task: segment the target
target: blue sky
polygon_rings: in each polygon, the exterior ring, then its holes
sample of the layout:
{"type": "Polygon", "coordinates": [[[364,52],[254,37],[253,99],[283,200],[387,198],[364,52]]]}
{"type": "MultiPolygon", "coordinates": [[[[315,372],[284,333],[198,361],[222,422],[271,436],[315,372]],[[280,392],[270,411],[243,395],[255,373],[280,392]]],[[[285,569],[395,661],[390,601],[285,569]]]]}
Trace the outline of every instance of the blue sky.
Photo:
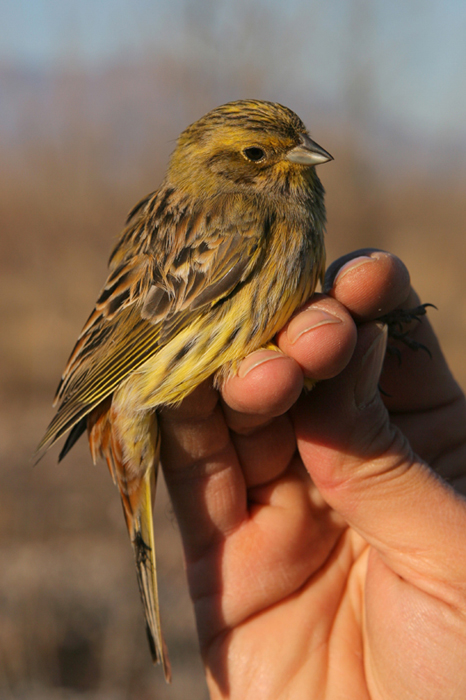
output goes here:
{"type": "Polygon", "coordinates": [[[71,61],[84,64],[93,71],[116,60],[138,62],[149,54],[154,57],[169,52],[185,57],[188,62],[204,60],[205,71],[214,74],[220,84],[236,64],[241,63],[259,68],[267,78],[268,91],[301,91],[338,104],[349,90],[362,85],[372,110],[402,127],[431,137],[447,132],[464,138],[466,128],[466,2],[461,0],[288,0],[285,9],[280,1],[214,0],[0,0],[0,60],[5,64],[40,67],[58,66],[71,61]]]}

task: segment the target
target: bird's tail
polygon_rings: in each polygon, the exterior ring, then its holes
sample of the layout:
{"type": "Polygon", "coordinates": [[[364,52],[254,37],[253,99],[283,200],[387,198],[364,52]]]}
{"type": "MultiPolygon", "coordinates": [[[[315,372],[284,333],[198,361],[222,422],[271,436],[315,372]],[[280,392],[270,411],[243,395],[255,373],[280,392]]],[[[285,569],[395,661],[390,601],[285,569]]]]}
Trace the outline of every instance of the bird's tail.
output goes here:
{"type": "MultiPolygon", "coordinates": [[[[166,645],[162,634],[160,618],[157,582],[155,548],[153,532],[152,505],[152,489],[151,480],[155,488],[156,476],[156,467],[143,480],[141,487],[141,499],[138,516],[134,517],[128,527],[135,558],[137,578],[146,621],[146,631],[152,656],[154,663],[162,663],[166,681],[171,682],[171,670],[166,645]]],[[[126,515],[125,503],[123,505],[126,515]]]]}
{"type": "Polygon", "coordinates": [[[144,611],[147,635],[153,662],[163,664],[166,682],[171,681],[171,669],[166,645],[162,634],[160,618],[156,571],[156,559],[153,529],[152,504],[155,496],[160,447],[160,435],[155,412],[126,416],[115,406],[110,398],[103,402],[89,415],[88,422],[89,443],[94,462],[99,454],[106,460],[113,479],[119,490],[126,522],[134,553],[138,583],[144,611]]]}

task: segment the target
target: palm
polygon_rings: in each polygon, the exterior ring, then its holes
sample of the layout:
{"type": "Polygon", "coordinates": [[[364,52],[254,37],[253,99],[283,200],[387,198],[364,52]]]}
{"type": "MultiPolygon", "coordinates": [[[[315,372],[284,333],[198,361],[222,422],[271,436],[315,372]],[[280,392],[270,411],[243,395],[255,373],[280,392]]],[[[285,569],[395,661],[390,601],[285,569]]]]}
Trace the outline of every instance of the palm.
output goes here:
{"type": "MultiPolygon", "coordinates": [[[[243,523],[228,537],[228,544],[222,538],[190,572],[188,557],[188,570],[205,657],[214,688],[212,697],[256,698],[260,686],[263,698],[279,698],[285,686],[292,697],[324,697],[328,700],[375,698],[438,698],[438,689],[427,682],[423,685],[409,672],[413,666],[439,663],[427,628],[421,636],[426,645],[413,644],[412,630],[420,628],[419,611],[421,605],[428,620],[439,620],[434,602],[414,586],[400,583],[398,577],[372,548],[327,505],[311,482],[299,459],[294,456],[274,481],[252,486],[245,493],[246,510],[243,523]],[[205,589],[205,578],[210,581],[210,592],[205,589]],[[305,690],[313,687],[312,695],[305,690]],[[389,595],[396,588],[396,596],[389,595]]],[[[287,440],[288,429],[281,418],[266,429],[287,440]]],[[[442,633],[436,624],[436,636],[442,633]]]]}

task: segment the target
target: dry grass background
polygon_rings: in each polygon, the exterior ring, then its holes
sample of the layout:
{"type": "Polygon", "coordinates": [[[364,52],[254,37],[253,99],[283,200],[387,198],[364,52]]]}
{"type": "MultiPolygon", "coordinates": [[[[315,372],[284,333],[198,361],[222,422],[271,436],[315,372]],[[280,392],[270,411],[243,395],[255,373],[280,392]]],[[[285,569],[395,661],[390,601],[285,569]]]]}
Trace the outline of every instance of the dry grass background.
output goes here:
{"type": "MultiPolygon", "coordinates": [[[[116,491],[103,464],[93,467],[84,439],[58,467],[56,449],[33,469],[31,456],[52,413],[50,400],[70,350],[104,280],[107,255],[129,209],[138,198],[157,187],[178,131],[225,97],[206,94],[180,102],[176,91],[155,95],[145,88],[152,80],[135,73],[108,71],[97,84],[78,72],[60,75],[24,104],[18,136],[3,143],[0,176],[0,298],[2,325],[0,342],[0,698],[114,700],[162,698],[198,700],[206,696],[176,528],[163,488],[156,511],[156,536],[159,555],[163,623],[173,663],[174,683],[166,689],[161,672],[152,668],[147,649],[131,553],[116,491]],[[44,128],[43,116],[57,120],[51,129],[44,128]]],[[[318,142],[334,154],[335,162],[319,170],[327,190],[329,259],[366,244],[386,248],[398,254],[407,264],[423,300],[435,303],[440,310],[429,312],[454,371],[465,387],[466,277],[464,273],[466,205],[464,172],[450,168],[439,175],[414,166],[383,170],[367,151],[363,157],[351,135],[328,125],[324,119],[297,109],[318,142]]]]}

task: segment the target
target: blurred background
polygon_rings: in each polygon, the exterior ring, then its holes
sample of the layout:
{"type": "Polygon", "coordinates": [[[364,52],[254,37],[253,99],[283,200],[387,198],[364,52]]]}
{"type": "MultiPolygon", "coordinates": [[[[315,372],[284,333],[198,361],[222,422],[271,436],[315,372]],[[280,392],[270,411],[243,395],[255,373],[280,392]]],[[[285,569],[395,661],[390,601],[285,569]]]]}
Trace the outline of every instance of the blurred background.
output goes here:
{"type": "Polygon", "coordinates": [[[107,255],[130,207],[159,184],[179,131],[210,109],[227,100],[252,97],[281,102],[299,113],[314,137],[336,160],[318,170],[327,191],[329,259],[366,244],[391,250],[406,262],[422,299],[438,305],[429,314],[459,381],[466,387],[465,347],[466,335],[466,195],[466,4],[461,0],[297,0],[286,1],[216,0],[0,0],[0,298],[2,325],[0,353],[0,698],[122,700],[206,698],[176,528],[163,488],[156,515],[163,621],[174,669],[174,685],[166,689],[161,672],[150,664],[130,548],[117,494],[104,464],[93,468],[84,439],[59,467],[54,449],[33,469],[31,456],[52,414],[51,399],[68,354],[105,278],[107,255]]]}

